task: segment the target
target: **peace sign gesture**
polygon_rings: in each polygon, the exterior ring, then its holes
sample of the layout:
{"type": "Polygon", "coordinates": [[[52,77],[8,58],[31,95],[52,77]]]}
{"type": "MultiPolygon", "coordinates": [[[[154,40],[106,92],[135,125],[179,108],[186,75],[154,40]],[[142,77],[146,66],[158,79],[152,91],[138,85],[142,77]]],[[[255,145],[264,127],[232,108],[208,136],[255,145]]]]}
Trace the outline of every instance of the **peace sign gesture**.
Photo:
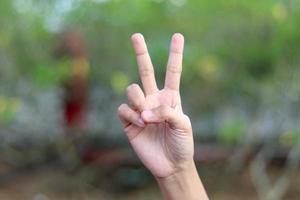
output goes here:
{"type": "Polygon", "coordinates": [[[153,66],[143,36],[137,33],[132,36],[132,40],[136,55],[139,68],[139,73],[143,87],[143,90],[136,84],[129,85],[127,89],[128,104],[123,104],[119,107],[118,114],[123,124],[125,133],[126,133],[133,148],[143,163],[152,173],[156,177],[167,177],[185,168],[193,159],[193,141],[191,124],[189,118],[182,112],[180,95],[179,90],[182,67],[182,63],[184,44],[184,37],[180,34],[174,34],[171,41],[170,50],[166,73],[165,84],[164,88],[160,90],[157,87],[153,66]]]}

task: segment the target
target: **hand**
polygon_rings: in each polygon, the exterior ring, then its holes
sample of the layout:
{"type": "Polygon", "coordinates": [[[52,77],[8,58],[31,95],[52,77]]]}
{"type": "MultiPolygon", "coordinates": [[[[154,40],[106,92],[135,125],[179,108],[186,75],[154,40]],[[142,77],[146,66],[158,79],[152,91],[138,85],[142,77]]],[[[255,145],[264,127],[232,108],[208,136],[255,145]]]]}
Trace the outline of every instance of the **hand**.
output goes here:
{"type": "Polygon", "coordinates": [[[193,160],[194,148],[191,123],[188,117],[182,112],[181,100],[179,90],[182,67],[182,63],[184,43],[184,37],[180,34],[174,34],[171,43],[164,88],[159,90],[156,84],[153,67],[147,49],[143,36],[140,34],[133,34],[132,39],[139,67],[139,72],[144,91],[136,84],[129,85],[127,89],[127,94],[129,105],[123,103],[118,110],[118,114],[123,124],[125,133],[126,133],[133,148],[142,162],[151,172],[156,178],[165,199],[172,200],[208,200],[207,195],[199,177],[193,160]]]}
{"type": "Polygon", "coordinates": [[[136,84],[129,85],[127,89],[127,94],[129,105],[123,104],[119,107],[118,114],[123,124],[125,133],[126,133],[133,148],[142,162],[151,172],[155,177],[164,178],[188,168],[193,161],[193,156],[194,152],[192,130],[190,120],[182,111],[181,100],[179,90],[182,67],[182,63],[184,43],[184,37],[178,33],[173,35],[171,43],[164,88],[159,90],[156,83],[153,66],[142,34],[133,34],[132,40],[136,55],[139,68],[139,72],[144,91],[136,84]]]}

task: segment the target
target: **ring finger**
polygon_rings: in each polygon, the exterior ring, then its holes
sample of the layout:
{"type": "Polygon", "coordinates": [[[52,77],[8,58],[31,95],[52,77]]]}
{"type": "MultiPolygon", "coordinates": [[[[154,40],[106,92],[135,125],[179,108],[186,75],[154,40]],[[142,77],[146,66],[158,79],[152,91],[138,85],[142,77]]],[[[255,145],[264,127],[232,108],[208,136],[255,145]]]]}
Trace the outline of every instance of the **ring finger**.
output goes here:
{"type": "Polygon", "coordinates": [[[146,109],[146,104],[145,97],[143,92],[139,86],[138,84],[133,84],[127,87],[127,96],[129,103],[132,107],[132,108],[141,112],[146,109]]]}

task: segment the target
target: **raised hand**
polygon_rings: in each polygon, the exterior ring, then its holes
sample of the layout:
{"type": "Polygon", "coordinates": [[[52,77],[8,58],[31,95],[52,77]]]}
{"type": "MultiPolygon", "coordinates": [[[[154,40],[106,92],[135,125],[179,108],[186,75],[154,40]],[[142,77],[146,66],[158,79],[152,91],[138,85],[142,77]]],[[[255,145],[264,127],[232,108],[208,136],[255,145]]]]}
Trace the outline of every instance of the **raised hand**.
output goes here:
{"type": "Polygon", "coordinates": [[[127,95],[129,104],[123,104],[119,107],[118,114],[124,126],[124,130],[128,137],[131,144],[138,156],[146,167],[150,170],[155,177],[167,177],[177,172],[182,170],[190,164],[193,160],[193,141],[191,124],[189,119],[182,111],[179,89],[180,83],[180,78],[182,70],[182,63],[184,44],[184,37],[178,33],[173,35],[171,43],[164,88],[159,90],[156,83],[153,66],[142,34],[134,34],[132,37],[133,46],[135,50],[141,81],[143,85],[143,91],[136,83],[127,87],[127,95]]]}

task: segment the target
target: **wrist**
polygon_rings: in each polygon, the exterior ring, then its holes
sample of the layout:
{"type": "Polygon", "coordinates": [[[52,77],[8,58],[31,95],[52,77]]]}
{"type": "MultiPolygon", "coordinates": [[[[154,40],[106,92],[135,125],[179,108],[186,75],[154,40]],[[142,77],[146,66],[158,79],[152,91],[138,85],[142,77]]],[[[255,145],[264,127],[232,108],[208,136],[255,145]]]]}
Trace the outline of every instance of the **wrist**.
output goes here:
{"type": "Polygon", "coordinates": [[[176,168],[175,172],[167,176],[163,177],[161,177],[155,176],[155,179],[160,182],[166,182],[175,181],[175,182],[179,181],[183,178],[185,178],[193,174],[197,171],[195,164],[193,160],[190,160],[183,164],[179,167],[176,167],[176,168]]]}
{"type": "Polygon", "coordinates": [[[156,177],[156,179],[164,196],[165,199],[172,200],[178,199],[195,200],[207,200],[208,198],[206,194],[205,190],[198,175],[198,173],[194,162],[192,159],[192,161],[186,164],[186,165],[176,172],[166,177],[156,177]]]}

